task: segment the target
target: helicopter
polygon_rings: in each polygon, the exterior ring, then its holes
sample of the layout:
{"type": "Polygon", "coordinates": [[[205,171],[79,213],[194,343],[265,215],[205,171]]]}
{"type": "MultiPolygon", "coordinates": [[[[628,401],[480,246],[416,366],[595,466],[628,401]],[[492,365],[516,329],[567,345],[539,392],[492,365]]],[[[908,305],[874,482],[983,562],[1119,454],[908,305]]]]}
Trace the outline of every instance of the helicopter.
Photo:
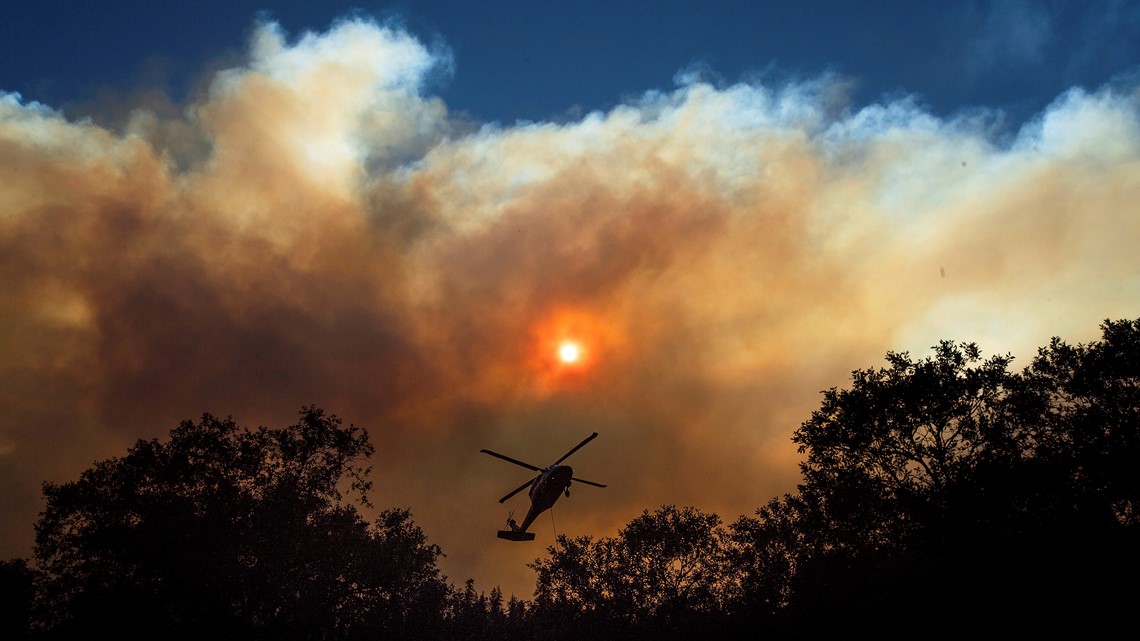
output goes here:
{"type": "Polygon", "coordinates": [[[573,477],[573,469],[568,465],[561,465],[562,462],[579,449],[598,436],[596,431],[552,464],[543,469],[487,449],[479,451],[539,473],[536,476],[498,500],[503,503],[529,486],[529,494],[531,505],[520,527],[513,518],[508,517],[508,530],[497,531],[498,538],[514,541],[527,541],[534,540],[535,534],[526,530],[539,514],[551,508],[562,494],[569,498],[571,481],[602,488],[606,485],[573,477]]]}

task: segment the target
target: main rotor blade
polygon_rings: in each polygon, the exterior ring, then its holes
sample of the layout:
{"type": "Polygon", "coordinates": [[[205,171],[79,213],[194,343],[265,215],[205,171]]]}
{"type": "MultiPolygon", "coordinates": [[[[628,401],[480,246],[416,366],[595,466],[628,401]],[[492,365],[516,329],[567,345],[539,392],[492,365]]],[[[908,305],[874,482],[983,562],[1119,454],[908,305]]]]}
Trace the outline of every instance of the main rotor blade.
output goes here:
{"type": "Polygon", "coordinates": [[[509,493],[499,500],[500,503],[503,503],[507,500],[528,487],[535,482],[533,478],[509,493]]]}
{"type": "Polygon", "coordinates": [[[594,432],[580,443],[564,455],[553,464],[557,465],[563,461],[579,449],[585,445],[590,441],[598,436],[598,432],[594,432]]]}
{"type": "Polygon", "coordinates": [[[479,451],[490,455],[537,472],[542,472],[543,469],[532,465],[506,456],[486,449],[483,449],[479,451]]]}
{"type": "Polygon", "coordinates": [[[572,477],[572,481],[582,483],[593,486],[603,488],[607,487],[607,485],[585,480],[574,477],[572,477]]]}

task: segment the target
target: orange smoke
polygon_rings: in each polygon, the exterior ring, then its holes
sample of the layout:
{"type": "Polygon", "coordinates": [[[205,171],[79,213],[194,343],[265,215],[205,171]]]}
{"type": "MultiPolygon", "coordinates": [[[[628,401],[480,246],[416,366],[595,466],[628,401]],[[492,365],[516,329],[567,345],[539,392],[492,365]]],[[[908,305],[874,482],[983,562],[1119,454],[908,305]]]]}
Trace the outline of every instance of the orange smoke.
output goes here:
{"type": "Polygon", "coordinates": [[[42,480],[67,481],[97,461],[208,411],[251,426],[288,424],[302,405],[315,404],[369,430],[377,446],[375,502],[407,508],[444,552],[447,575],[526,596],[534,575],[526,567],[552,535],[542,528],[537,546],[496,545],[507,508],[495,502],[519,480],[477,451],[487,447],[545,464],[594,430],[600,438],[574,457],[575,469],[610,486],[558,503],[560,533],[608,535],[645,509],[665,503],[696,505],[730,520],[795,487],[798,457],[789,435],[819,405],[819,390],[845,383],[850,370],[876,365],[887,349],[923,351],[941,339],[975,340],[989,353],[1010,351],[1023,360],[1055,334],[1074,342],[1094,338],[1101,319],[1140,317],[1140,216],[1140,115],[1134,91],[1069,92],[1006,143],[992,138],[986,118],[936,119],[907,100],[837,110],[828,78],[784,86],[691,84],[647,94],[573,122],[470,127],[423,89],[432,70],[449,64],[406,33],[355,18],[291,41],[271,23],[256,29],[247,62],[217,74],[208,92],[180,110],[125,104],[126,127],[111,129],[0,93],[0,503],[4,558],[29,553],[42,480]],[[558,359],[564,340],[581,345],[577,362],[558,359]]]}

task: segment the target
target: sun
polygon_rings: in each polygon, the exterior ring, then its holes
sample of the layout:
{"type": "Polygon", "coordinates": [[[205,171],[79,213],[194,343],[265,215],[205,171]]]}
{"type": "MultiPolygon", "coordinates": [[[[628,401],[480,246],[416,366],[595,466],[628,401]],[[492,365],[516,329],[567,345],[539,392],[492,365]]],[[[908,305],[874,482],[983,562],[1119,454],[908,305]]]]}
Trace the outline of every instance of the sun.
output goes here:
{"type": "Polygon", "coordinates": [[[527,371],[534,376],[535,389],[544,394],[591,388],[608,375],[613,364],[615,346],[620,347],[618,333],[607,319],[589,311],[561,307],[550,310],[534,320],[530,331],[531,343],[525,354],[527,371]]]}
{"type": "Polygon", "coordinates": [[[572,364],[578,362],[582,355],[580,345],[572,341],[564,341],[559,345],[558,352],[558,357],[561,362],[565,364],[572,364]]]}

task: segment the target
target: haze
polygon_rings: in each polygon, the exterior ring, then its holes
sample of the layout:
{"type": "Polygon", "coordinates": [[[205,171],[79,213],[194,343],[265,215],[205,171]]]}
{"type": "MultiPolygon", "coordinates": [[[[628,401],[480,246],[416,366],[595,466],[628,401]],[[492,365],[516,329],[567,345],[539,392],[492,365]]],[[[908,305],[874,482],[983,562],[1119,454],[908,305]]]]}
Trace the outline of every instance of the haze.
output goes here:
{"type": "Polygon", "coordinates": [[[29,556],[42,481],[59,482],[203,412],[232,417],[246,427],[289,425],[302,405],[315,404],[368,431],[377,446],[375,505],[405,507],[447,556],[441,563],[450,579],[529,598],[534,574],[526,567],[559,533],[609,536],[636,515],[663,504],[694,505],[730,520],[795,487],[799,458],[788,437],[820,402],[820,390],[845,383],[852,369],[877,366],[888,349],[923,355],[941,338],[976,341],[987,354],[1013,352],[1022,366],[1053,335],[1074,342],[1093,340],[1101,320],[1140,316],[1140,94],[1133,82],[1069,90],[1011,132],[983,109],[936,117],[907,96],[855,105],[846,79],[830,75],[777,83],[711,84],[683,76],[674,90],[636,94],[612,108],[554,121],[477,124],[428,91],[430,79],[453,63],[450,55],[393,26],[362,17],[341,20],[325,31],[288,36],[273,22],[258,23],[243,61],[208,75],[204,90],[183,105],[156,91],[113,103],[104,119],[82,120],[9,92],[0,94],[0,536],[2,557],[29,556]],[[579,486],[532,526],[538,540],[527,545],[494,539],[512,509],[525,514],[525,494],[502,506],[495,501],[527,478],[527,471],[479,454],[485,447],[543,467],[595,430],[601,435],[569,460],[578,476],[609,485],[604,489],[579,486]],[[573,364],[558,359],[565,339],[581,345],[573,364]]]}

